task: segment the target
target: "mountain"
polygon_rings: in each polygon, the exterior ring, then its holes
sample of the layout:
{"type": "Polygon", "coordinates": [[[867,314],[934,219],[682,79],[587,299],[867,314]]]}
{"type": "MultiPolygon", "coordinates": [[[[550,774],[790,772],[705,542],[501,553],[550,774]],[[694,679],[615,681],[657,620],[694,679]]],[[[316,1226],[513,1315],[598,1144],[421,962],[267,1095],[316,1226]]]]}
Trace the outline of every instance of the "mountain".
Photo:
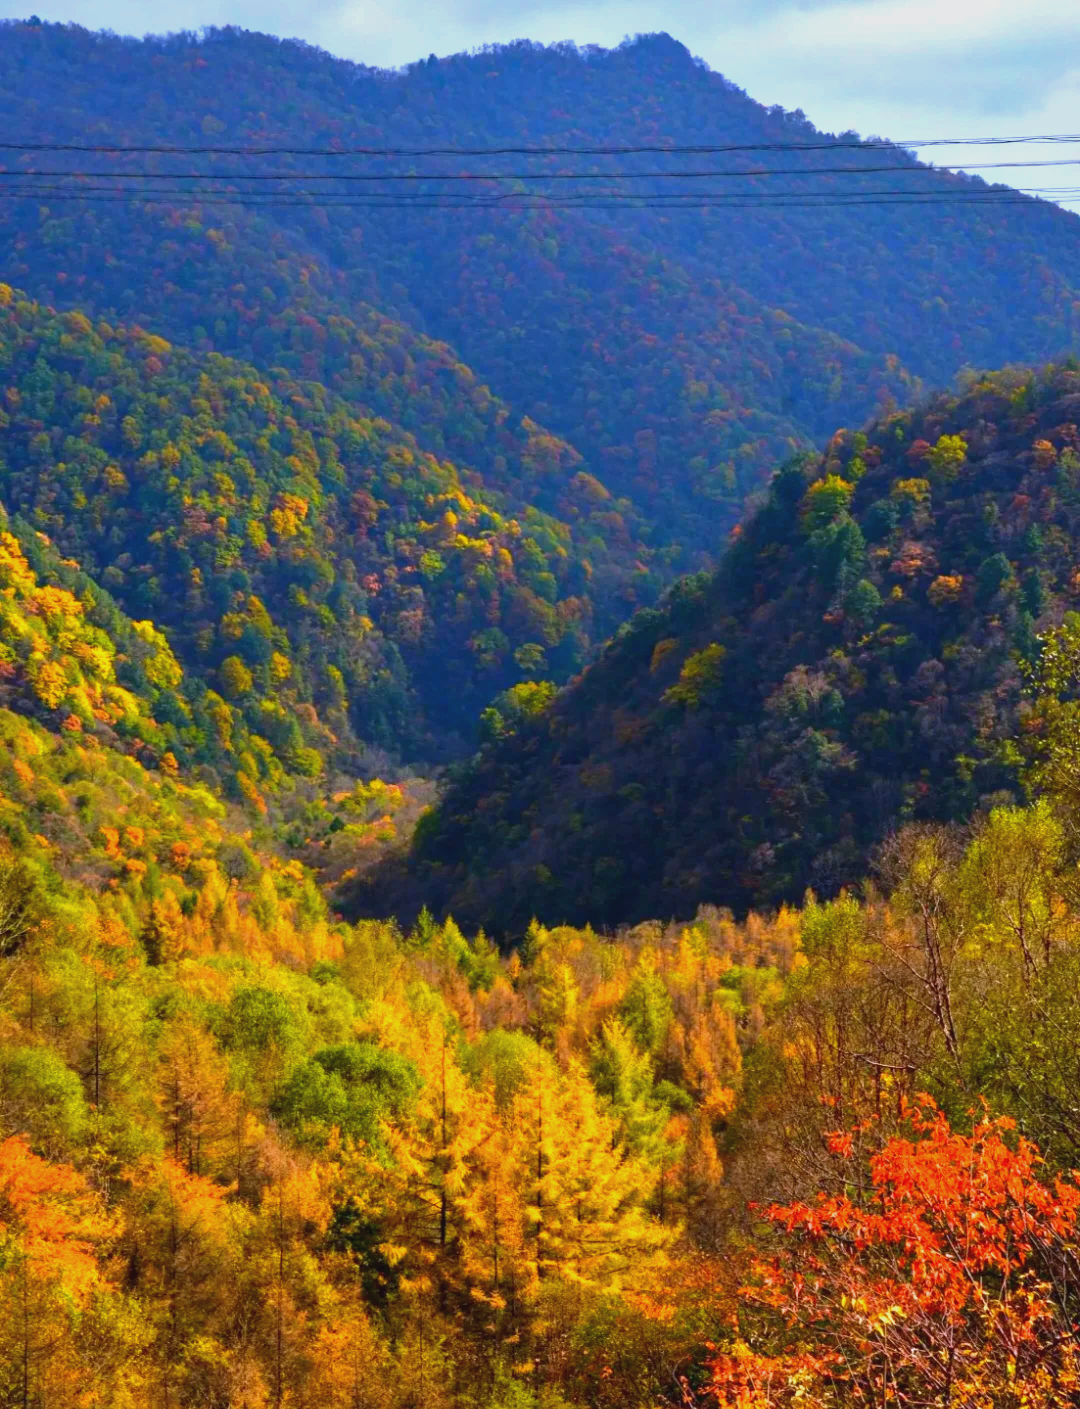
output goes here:
{"type": "Polygon", "coordinates": [[[0,31],[0,88],[19,149],[8,156],[8,193],[0,210],[6,280],[45,304],[148,329],[199,354],[213,351],[314,381],[415,435],[420,448],[475,472],[497,490],[509,472],[497,428],[537,424],[570,449],[523,464],[526,497],[555,512],[573,466],[612,532],[638,544],[643,568],[620,575],[613,594],[624,616],[678,570],[706,565],[768,470],[783,457],[916,392],[920,378],[946,384],[960,367],[1054,358],[1076,347],[1078,218],[1048,203],[1009,199],[978,181],[932,170],[891,144],[851,149],[851,136],[823,137],[799,114],[761,107],[666,35],[647,36],[610,51],[520,43],[383,72],[338,60],[310,47],[231,29],[135,41],[59,25],[9,22],[0,31]],[[735,145],[745,150],[709,155],[575,156],[558,148],[735,145]],[[498,146],[554,148],[552,155],[410,156],[417,148],[484,149],[498,146]],[[183,147],[177,154],[60,150],[64,147],[183,147]],[[326,157],[324,151],[403,148],[406,156],[326,157]],[[522,209],[518,191],[555,192],[558,201],[522,209]],[[649,172],[720,171],[668,181],[649,172]],[[581,192],[597,189],[611,200],[581,203],[581,192]],[[635,191],[637,209],[608,206],[635,191]],[[724,204],[697,210],[699,191],[724,204]],[[117,198],[123,188],[142,194],[142,204],[117,198]],[[486,386],[502,410],[488,415],[486,386]],[[224,196],[206,197],[207,177],[224,196]]]}
{"type": "Polygon", "coordinates": [[[316,777],[328,766],[355,771],[363,743],[435,758],[459,751],[492,694],[533,672],[567,674],[585,660],[593,630],[618,620],[613,597],[620,577],[643,576],[624,528],[613,532],[597,489],[575,471],[575,453],[536,424],[508,427],[504,409],[461,368],[456,375],[478,407],[474,420],[502,451],[501,490],[421,447],[413,435],[321,386],[278,369],[268,374],[215,353],[191,353],[140,327],[91,322],[80,312],[58,314],[0,284],[1,499],[34,533],[43,534],[126,612],[155,619],[209,705],[200,728],[186,723],[172,745],[181,763],[233,771],[237,754],[229,741],[238,728],[255,739],[253,776],[273,785],[283,772],[316,777]],[[562,469],[559,519],[532,503],[525,482],[542,468],[562,469]]]}
{"type": "MultiPolygon", "coordinates": [[[[662,35],[608,51],[516,45],[383,74],[235,29],[137,42],[34,21],[0,26],[7,166],[0,183],[0,1405],[39,1409],[685,1409],[685,1405],[1075,1404],[1080,1381],[1080,1129],[1075,1114],[1080,1065],[1080,361],[959,374],[954,391],[912,406],[921,377],[948,383],[964,360],[1038,359],[1075,344],[1076,218],[921,167],[897,148],[822,139],[800,115],[761,109],[662,35]],[[445,203],[425,157],[322,158],[327,146],[453,146],[442,175],[485,176],[497,163],[463,147],[721,143],[804,145],[786,202],[674,210],[643,151],[604,184],[646,202],[445,203]],[[289,194],[252,144],[292,171],[335,170],[329,202],[289,194]],[[346,181],[391,170],[420,177],[407,202],[346,181]],[[199,188],[192,169],[237,189],[232,204],[199,188]],[[138,177],[139,203],[118,194],[116,164],[138,177]],[[885,210],[877,186],[908,184],[885,210]]],[[[582,159],[559,151],[541,166],[549,183],[582,159]]],[[[760,151],[706,155],[750,168],[760,151]]]]}
{"type": "MultiPolygon", "coordinates": [[[[311,869],[282,855],[259,808],[231,806],[171,757],[206,713],[231,724],[239,778],[251,782],[243,714],[188,679],[154,623],[131,618],[25,520],[0,518],[0,1394],[5,1404],[250,1409],[633,1409],[754,1400],[764,1409],[836,1402],[836,1384],[859,1386],[849,1403],[880,1401],[883,1372],[925,1404],[941,1402],[939,1365],[961,1365],[977,1402],[1056,1406],[1074,1399],[1079,1205],[1074,1097],[1080,1030],[1075,743],[1080,704],[1042,708],[1068,760],[1033,807],[997,807],[968,829],[909,827],[890,847],[889,889],[745,918],[706,905],[686,925],[653,921],[613,934],[533,923],[513,953],[423,911],[414,927],[331,916],[311,869]],[[895,1325],[868,1343],[865,1290],[895,1325]]],[[[897,562],[913,563],[930,539],[928,502],[954,506],[959,567],[975,509],[993,538],[999,503],[1012,515],[975,577],[986,629],[1023,634],[1042,580],[1060,587],[1075,561],[1067,528],[1080,496],[1077,423],[1055,420],[1080,404],[1080,371],[999,379],[905,427],[935,434],[891,449],[838,438],[818,480],[792,469],[773,488],[773,548],[799,502],[789,557],[810,553],[818,575],[798,585],[823,600],[869,642],[875,591],[862,570],[856,525],[909,518],[897,562]],[[1016,589],[1008,558],[1026,516],[1031,567],[1016,589]]],[[[666,691],[676,711],[713,703],[726,659],[713,642],[684,658],[666,691]]],[[[493,739],[545,700],[545,685],[532,681],[485,716],[493,739]]],[[[935,576],[926,599],[954,616],[969,609],[961,574],[935,576]]],[[[331,798],[342,816],[393,803],[375,782],[331,798]]],[[[667,629],[687,627],[707,593],[686,589],[665,608],[667,629]]],[[[1044,652],[1071,641],[1073,686],[1080,677],[1080,615],[1044,652]]],[[[904,619],[918,627],[922,586],[905,567],[914,608],[904,619]]],[[[123,345],[103,338],[98,357],[123,362],[123,345]]],[[[81,348],[86,334],[68,315],[58,326],[81,348]]],[[[659,672],[682,648],[651,646],[659,672]]]]}
{"type": "MultiPolygon", "coordinates": [[[[125,615],[165,632],[189,694],[157,711],[176,730],[168,752],[235,797],[253,789],[262,802],[299,778],[332,790],[393,760],[436,765],[468,754],[480,714],[497,695],[533,709],[591,660],[600,643],[687,567],[710,567],[768,468],[833,431],[913,398],[922,378],[949,379],[964,361],[1041,358],[1072,346],[1079,222],[1067,212],[924,167],[898,147],[821,136],[799,115],[760,107],[664,35],[605,51],[519,44],[384,73],[236,29],[137,41],[29,21],[0,26],[0,80],[11,131],[1,215],[0,376],[3,381],[0,497],[28,544],[40,533],[125,615]],[[671,185],[648,173],[687,167],[743,173],[774,165],[795,174],[750,178],[747,196],[716,208],[672,210],[671,185]],[[625,154],[602,184],[612,197],[521,207],[520,189],[587,191],[613,160],[557,148],[729,145],[741,150],[704,156],[625,154]],[[527,147],[525,154],[426,157],[417,148],[485,149],[527,147]],[[345,148],[378,148],[383,156],[325,156],[345,148]]],[[[743,189],[745,176],[676,178],[681,191],[743,189]]]]}
{"type": "Polygon", "coordinates": [[[941,395],[912,412],[895,413],[860,433],[838,432],[821,456],[797,458],[774,476],[765,503],[736,533],[717,571],[678,582],[658,609],[644,609],[619,631],[600,659],[552,700],[511,692],[486,719],[489,740],[418,829],[409,882],[433,907],[500,933],[520,933],[534,914],[550,924],[582,918],[611,925],[652,915],[685,915],[705,901],[741,910],[861,882],[877,843],[906,820],[960,819],[1017,789],[1015,749],[1006,742],[1017,730],[1023,705],[1017,660],[1037,655],[1036,634],[1076,608],[1080,579],[1080,369],[1073,363],[1036,374],[1020,370],[973,378],[963,395],[941,395]]]}

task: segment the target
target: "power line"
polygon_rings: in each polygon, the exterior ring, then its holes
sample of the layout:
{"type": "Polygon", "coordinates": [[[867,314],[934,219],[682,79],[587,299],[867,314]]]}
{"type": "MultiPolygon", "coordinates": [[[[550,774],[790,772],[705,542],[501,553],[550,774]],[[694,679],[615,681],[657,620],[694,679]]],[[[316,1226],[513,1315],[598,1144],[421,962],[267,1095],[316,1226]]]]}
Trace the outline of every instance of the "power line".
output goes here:
{"type": "MultiPolygon", "coordinates": [[[[669,204],[674,208],[693,201],[707,201],[711,204],[782,204],[797,203],[837,205],[884,201],[890,198],[910,198],[933,204],[993,204],[1004,198],[1018,202],[1042,194],[1080,195],[1080,187],[1058,188],[1018,188],[1014,197],[995,190],[984,197],[944,196],[899,190],[831,196],[826,193],[733,194],[701,192],[659,194],[652,196],[615,192],[602,192],[579,196],[556,196],[541,192],[508,192],[485,196],[424,194],[420,195],[373,194],[365,197],[349,197],[305,190],[261,195],[224,191],[189,191],[118,192],[106,185],[82,188],[51,186],[35,189],[34,195],[61,195],[80,200],[84,194],[108,194],[118,200],[133,203],[168,200],[211,203],[222,200],[255,205],[290,203],[331,208],[390,204],[404,208],[411,206],[492,207],[528,200],[545,205],[587,208],[599,200],[633,207],[647,201],[669,204]]],[[[32,194],[27,192],[0,192],[6,199],[27,199],[32,194]]]]}
{"type": "Polygon", "coordinates": [[[774,191],[734,192],[716,191],[626,192],[617,189],[558,194],[543,191],[465,192],[371,192],[364,195],[300,188],[279,192],[242,192],[227,187],[215,188],[202,187],[152,188],[146,193],[109,185],[68,184],[35,186],[30,190],[0,190],[0,194],[17,199],[44,193],[68,193],[77,196],[87,193],[106,193],[135,202],[158,197],[209,199],[219,197],[266,201],[307,197],[319,203],[357,203],[375,200],[406,204],[419,202],[438,203],[452,200],[456,203],[495,204],[529,197],[553,204],[579,204],[601,199],[637,202],[656,199],[671,203],[692,200],[781,202],[800,200],[840,203],[888,197],[914,197],[930,201],[955,201],[976,204],[1005,197],[1026,199],[1035,195],[1056,195],[1080,193],[1080,186],[985,187],[978,189],[936,191],[907,188],[885,188],[867,191],[774,191]]]}
{"type": "MultiPolygon", "coordinates": [[[[565,172],[540,173],[528,172],[380,173],[245,172],[213,172],[104,171],[81,169],[58,169],[0,170],[0,180],[31,180],[36,178],[85,177],[93,179],[162,181],[166,180],[272,182],[290,182],[310,180],[371,183],[384,182],[454,182],[533,181],[659,180],[733,178],[742,179],[778,176],[865,175],[900,171],[916,175],[954,173],[951,166],[933,167],[891,164],[874,166],[756,168],[742,171],[727,169],[691,169],[675,171],[565,172]]],[[[1030,162],[997,162],[957,165],[957,170],[977,170],[1060,167],[1080,164],[1078,157],[1030,162]]]]}
{"type": "MultiPolygon", "coordinates": [[[[871,205],[944,205],[977,206],[1001,204],[1049,205],[1021,192],[994,191],[974,199],[970,195],[923,192],[850,193],[838,196],[809,193],[777,193],[773,195],[718,194],[684,197],[599,195],[557,198],[541,193],[511,193],[486,199],[461,196],[419,196],[408,198],[390,193],[334,200],[322,193],[290,193],[256,195],[222,192],[110,192],[104,187],[101,194],[80,192],[67,187],[42,192],[52,202],[174,206],[178,204],[234,206],[254,208],[440,210],[502,210],[560,208],[588,209],[675,210],[756,208],[798,208],[821,209],[871,205]],[[308,194],[314,199],[300,199],[308,194]]],[[[27,200],[33,192],[0,191],[0,199],[27,200]]]]}
{"type": "Polygon", "coordinates": [[[0,150],[34,152],[70,152],[108,154],[234,155],[241,156],[285,155],[331,157],[357,157],[498,156],[509,155],[536,156],[565,155],[612,156],[659,154],[693,155],[766,151],[883,150],[894,148],[925,149],[944,146],[990,146],[1038,143],[1080,143],[1080,134],[1056,133],[1008,136],[927,138],[898,141],[877,138],[848,141],[736,143],[714,144],[660,144],[580,146],[564,145],[537,146],[533,145],[472,147],[308,147],[236,145],[223,146],[0,142],[0,150]]]}
{"type": "Polygon", "coordinates": [[[151,188],[145,192],[111,185],[85,185],[69,183],[14,190],[0,188],[0,194],[10,199],[25,199],[42,193],[80,195],[87,193],[107,193],[124,200],[139,201],[161,198],[203,199],[228,198],[259,202],[309,198],[319,203],[356,204],[372,201],[388,201],[398,204],[446,202],[480,204],[495,204],[526,198],[557,204],[580,204],[599,199],[635,202],[654,200],[673,202],[702,198],[722,203],[731,201],[780,202],[809,200],[833,204],[890,197],[908,197],[933,202],[983,203],[1005,197],[1027,199],[1026,193],[1073,192],[1080,187],[993,187],[969,191],[921,191],[908,188],[886,188],[874,191],[780,191],[766,192],[687,191],[649,193],[612,190],[569,193],[523,190],[499,192],[372,192],[358,194],[297,188],[280,192],[248,192],[227,188],[151,188]]]}

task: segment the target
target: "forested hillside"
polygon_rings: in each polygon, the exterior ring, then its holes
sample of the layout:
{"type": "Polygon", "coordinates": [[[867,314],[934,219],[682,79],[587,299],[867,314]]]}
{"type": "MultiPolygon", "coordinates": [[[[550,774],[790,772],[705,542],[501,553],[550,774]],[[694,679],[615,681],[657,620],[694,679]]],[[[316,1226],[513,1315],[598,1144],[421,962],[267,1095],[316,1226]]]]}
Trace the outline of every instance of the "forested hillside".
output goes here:
{"type": "MultiPolygon", "coordinates": [[[[817,133],[802,116],[759,106],[664,35],[644,38],[612,52],[520,44],[381,74],[299,45],[232,30],[138,42],[54,25],[6,24],[0,44],[0,89],[23,150],[8,153],[6,184],[27,192],[2,203],[0,227],[10,251],[4,277],[42,301],[141,326],[198,351],[214,350],[319,381],[416,434],[422,448],[499,479],[505,454],[489,421],[457,393],[463,363],[507,405],[513,426],[526,416],[562,438],[608,491],[632,498],[643,530],[671,569],[713,551],[766,471],[793,449],[863,420],[887,398],[910,399],[916,377],[946,384],[959,367],[1058,357],[1076,345],[1077,218],[1045,202],[972,204],[996,193],[979,182],[932,171],[890,145],[859,150],[817,133]],[[821,150],[691,156],[410,156],[411,148],[792,145],[821,150]],[[67,145],[182,147],[175,155],[53,150],[67,145]],[[403,157],[320,156],[350,147],[407,149],[403,157]],[[669,182],[648,172],[703,171],[669,182]],[[608,208],[581,198],[610,192],[608,208]],[[760,205],[778,193],[796,203],[760,205]]],[[[541,465],[527,478],[550,508],[554,489],[541,465]]]]}
{"type": "Polygon", "coordinates": [[[438,810],[421,826],[410,880],[433,905],[500,932],[521,932],[534,914],[549,922],[620,922],[655,915],[685,915],[704,899],[744,907],[800,897],[807,885],[827,894],[865,877],[873,848],[904,820],[966,818],[989,799],[1017,792],[1017,752],[1008,741],[1023,714],[1019,661],[1037,657],[1036,634],[1076,609],[1080,587],[1080,374],[1074,366],[974,378],[962,396],[942,396],[855,433],[839,431],[822,455],[796,460],[775,475],[764,506],[738,530],[716,574],[683,579],[658,609],[639,612],[583,676],[550,702],[512,692],[484,717],[488,740],[473,763],[459,771],[438,810]]]}
{"type": "MultiPolygon", "coordinates": [[[[502,957],[488,940],[422,914],[415,927],[334,921],[303,865],[283,861],[206,790],[122,754],[101,730],[46,726],[3,707],[0,722],[0,1394],[37,1409],[285,1409],[621,1409],[747,1406],[945,1405],[941,1364],[959,1401],[1060,1409],[1077,1383],[1078,1138],[1072,1100],[1080,1050],[1074,796],[1049,774],[1036,807],[998,809],[967,833],[912,827],[895,839],[880,877],[889,893],[746,918],[705,906],[688,924],[646,923],[614,935],[531,924],[520,951],[502,957]]],[[[55,617],[60,592],[35,587],[5,537],[8,627],[55,617]]],[[[1080,684],[1080,637],[1046,643],[1071,669],[1080,684]]],[[[1050,716],[1060,745],[1076,737],[1076,704],[1050,716]]],[[[79,660],[86,633],[71,627],[65,647],[79,660]]]]}
{"type": "Polygon", "coordinates": [[[0,1407],[27,1409],[1053,1409],[1080,1402],[1080,519],[1080,222],[1064,211],[931,170],[889,143],[821,137],[800,114],[762,108],[663,35],[604,50],[518,44],[382,73],[238,29],[139,41],[36,21],[0,24],[0,654],[0,1407]]]}
{"type": "Polygon", "coordinates": [[[494,692],[534,675],[562,677],[584,661],[592,639],[619,620],[619,583],[646,576],[622,525],[613,530],[598,486],[575,471],[575,453],[537,426],[500,427],[506,415],[490,395],[459,374],[503,455],[500,488],[419,447],[412,435],[316,384],[209,354],[192,354],[137,326],[92,325],[82,313],[55,315],[0,284],[0,499],[131,613],[156,620],[222,724],[184,731],[174,745],[181,762],[221,766],[234,727],[256,739],[257,777],[274,787],[282,772],[317,777],[329,766],[353,770],[364,743],[432,759],[459,751],[494,692]],[[536,506],[532,479],[557,478],[561,519],[536,506]]]}

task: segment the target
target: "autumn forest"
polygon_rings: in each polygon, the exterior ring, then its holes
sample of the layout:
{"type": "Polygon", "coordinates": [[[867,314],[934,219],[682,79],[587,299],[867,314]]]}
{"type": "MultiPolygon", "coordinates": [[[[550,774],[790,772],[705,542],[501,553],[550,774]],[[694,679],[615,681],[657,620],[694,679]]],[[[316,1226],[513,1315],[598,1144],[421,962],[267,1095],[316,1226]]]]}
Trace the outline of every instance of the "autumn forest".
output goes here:
{"type": "Polygon", "coordinates": [[[801,112],[764,107],[663,33],[605,48],[517,43],[381,71],[235,27],[135,40],[30,18],[0,29],[0,969],[0,1409],[1054,1409],[1080,1400],[1080,220],[1066,209],[932,166],[884,139],[820,133],[801,112]],[[678,206],[666,181],[686,151],[748,185],[678,206]]]}

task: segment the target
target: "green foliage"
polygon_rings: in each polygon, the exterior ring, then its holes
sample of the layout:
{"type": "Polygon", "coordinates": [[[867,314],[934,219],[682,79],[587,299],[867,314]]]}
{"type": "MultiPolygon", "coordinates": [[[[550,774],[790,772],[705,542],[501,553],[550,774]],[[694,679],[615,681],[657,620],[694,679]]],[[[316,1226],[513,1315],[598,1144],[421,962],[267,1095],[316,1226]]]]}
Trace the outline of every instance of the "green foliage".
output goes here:
{"type": "Polygon", "coordinates": [[[644,956],[636,968],[618,1012],[626,1031],[642,1053],[655,1053],[662,1046],[673,1015],[670,999],[666,987],[651,961],[644,956]]]}
{"type": "Polygon", "coordinates": [[[219,672],[224,692],[229,699],[237,700],[250,693],[254,683],[254,676],[238,656],[229,656],[223,661],[219,672]]]}
{"type": "Polygon", "coordinates": [[[961,435],[942,435],[927,455],[927,461],[936,480],[947,484],[953,480],[967,459],[967,443],[961,435]]]}
{"type": "Polygon", "coordinates": [[[0,852],[0,958],[12,958],[32,940],[48,911],[39,878],[23,858],[0,852]]]}
{"type": "Polygon", "coordinates": [[[5,1137],[25,1133],[34,1149],[52,1158],[67,1159],[87,1133],[90,1115],[79,1076],[67,1066],[53,1049],[39,1046],[4,1046],[0,1051],[0,1123],[5,1137]]]}
{"type": "Polygon", "coordinates": [[[714,642],[688,657],[683,663],[677,682],[665,692],[663,699],[669,703],[695,708],[715,694],[721,685],[723,676],[723,662],[727,651],[724,646],[714,642]]]}
{"type": "Polygon", "coordinates": [[[125,622],[118,612],[101,611],[93,587],[72,573],[51,574],[54,556],[42,550],[31,535],[21,543],[0,506],[0,688],[8,700],[17,700],[25,709],[62,723],[70,732],[99,731],[102,725],[138,745],[156,745],[160,751],[180,738],[176,729],[163,730],[150,712],[168,696],[182,709],[173,692],[183,675],[164,638],[149,621],[125,622]],[[141,687],[138,696],[125,683],[141,687]]]}
{"type": "Polygon", "coordinates": [[[1080,616],[1070,611],[1061,626],[1037,638],[1038,653],[1035,660],[1021,660],[1020,666],[1027,692],[1032,701],[1032,714],[1019,740],[1026,764],[1025,780],[1030,790],[1048,798],[1073,832],[1080,816],[1080,616]]]}
{"type": "Polygon", "coordinates": [[[492,742],[514,733],[524,724],[539,717],[547,708],[557,693],[557,685],[548,681],[523,681],[497,697],[496,701],[481,713],[479,724],[481,742],[492,742]]]}
{"type": "Polygon", "coordinates": [[[811,959],[840,966],[847,962],[848,957],[864,938],[865,915],[857,900],[850,896],[843,896],[834,901],[819,905],[813,898],[804,909],[801,918],[801,937],[804,950],[811,959]]]}
{"type": "MultiPolygon", "coordinates": [[[[915,393],[920,377],[947,386],[959,367],[1042,361],[1074,343],[1075,249],[1069,214],[1050,207],[948,209],[928,223],[925,209],[868,207],[839,227],[796,199],[782,208],[627,212],[617,221],[564,206],[553,225],[533,210],[453,212],[427,204],[434,178],[404,227],[355,202],[213,206],[164,189],[146,204],[52,202],[47,191],[4,202],[0,227],[27,297],[4,285],[5,459],[0,494],[138,620],[154,619],[194,682],[218,689],[220,667],[235,656],[254,680],[229,703],[290,773],[297,748],[340,766],[360,741],[428,760],[462,753],[481,705],[525,676],[567,681],[625,615],[720,542],[778,460],[915,393]],[[303,704],[301,741],[291,740],[272,706],[303,704]],[[42,307],[67,310],[47,327],[42,307]]],[[[188,114],[192,147],[223,131],[238,143],[309,147],[314,131],[343,146],[485,146],[514,131],[529,145],[726,143],[807,146],[806,118],[762,107],[665,36],[648,36],[608,52],[519,44],[378,73],[232,29],[134,43],[57,26],[6,24],[0,73],[13,126],[29,144],[71,140],[91,130],[99,143],[151,148],[175,141],[174,114],[188,114]]],[[[962,428],[935,422],[904,442],[925,452],[893,468],[902,481],[926,474],[943,488],[963,464],[962,428]]],[[[807,528],[827,526],[848,489],[873,474],[875,446],[858,431],[841,463],[820,466],[826,496],[807,528]]],[[[803,172],[779,179],[788,193],[868,190],[876,176],[834,175],[833,139],[816,134],[803,172]]],[[[214,701],[185,745],[194,761],[235,773],[214,701]]],[[[936,199],[958,180],[891,148],[909,189],[936,199]]],[[[236,164],[226,153],[199,152],[199,171],[226,181],[236,164]]],[[[274,779],[248,775],[241,793],[274,791],[274,779]]]]}
{"type": "Polygon", "coordinates": [[[1013,567],[1007,556],[1002,551],[983,561],[978,570],[977,579],[977,590],[981,602],[988,603],[1001,591],[1014,581],[1013,567]]]}
{"type": "Polygon", "coordinates": [[[854,485],[834,474],[830,474],[810,485],[806,492],[803,509],[803,516],[807,531],[811,533],[832,523],[847,510],[854,492],[854,485]]]}
{"type": "Polygon", "coordinates": [[[865,630],[873,624],[882,608],[883,600],[880,592],[874,583],[864,578],[857,582],[845,599],[844,608],[846,615],[858,626],[865,630]]]}
{"type": "MultiPolygon", "coordinates": [[[[423,1406],[427,1409],[616,1409],[700,1397],[733,1313],[710,1268],[741,1286],[747,1204],[836,1188],[838,1126],[878,1149],[912,1094],[929,1088],[960,1123],[982,1098],[1041,1140],[1053,1171],[1079,1158],[1080,625],[1075,617],[1080,507],[1077,364],[992,376],[785,461],[714,569],[672,582],[680,567],[706,565],[772,464],[969,363],[1036,361],[1075,342],[1075,234],[1069,215],[1047,207],[864,208],[846,225],[805,207],[669,213],[436,209],[424,184],[404,224],[364,206],[205,206],[181,193],[140,206],[13,196],[0,211],[18,289],[0,284],[0,535],[0,1152],[5,1250],[0,1262],[0,1379],[19,1404],[423,1406]],[[400,845],[434,787],[372,776],[399,761],[460,759],[483,703],[480,754],[452,771],[407,860],[400,845]],[[333,887],[352,907],[397,911],[400,925],[338,920],[326,900],[333,887]]],[[[379,74],[232,29],[132,43],[38,22],[3,26],[0,59],[11,131],[36,143],[308,145],[481,145],[514,130],[525,144],[753,142],[814,147],[802,116],[760,108],[663,35],[589,53],[521,44],[379,74]]],[[[912,189],[940,196],[957,180],[890,148],[912,189]]],[[[825,138],[807,171],[827,188],[836,154],[825,138]]],[[[202,152],[203,171],[225,178],[236,159],[202,152]]]]}
{"type": "Polygon", "coordinates": [[[399,1289],[400,1271],[390,1259],[381,1243],[382,1231],[379,1224],[368,1216],[351,1196],[334,1209],[327,1234],[327,1244],[334,1252],[347,1254],[355,1263],[366,1303],[377,1309],[383,1309],[399,1289]]]}
{"type": "Polygon", "coordinates": [[[324,1142],[335,1128],[341,1135],[373,1145],[380,1145],[380,1121],[404,1116],[414,1103],[421,1084],[415,1065],[398,1053],[383,1050],[371,1043],[353,1043],[316,1051],[311,1059],[295,1068],[271,1105],[279,1119],[299,1136],[324,1142]]]}
{"type": "MultiPolygon", "coordinates": [[[[660,1159],[664,1148],[662,1134],[669,1115],[667,1107],[655,1090],[653,1067],[648,1048],[642,1050],[640,1037],[618,1020],[612,1020],[604,1025],[590,1052],[590,1075],[597,1092],[605,1099],[607,1108],[615,1119],[620,1136],[636,1154],[655,1162],[660,1159]]],[[[631,1001],[629,1011],[633,1011],[634,1005],[631,1001]]],[[[629,1007],[624,1001],[624,1013],[629,1007]]]]}
{"type": "MultiPolygon", "coordinates": [[[[706,906],[689,923],[655,922],[615,933],[531,924],[524,952],[501,956],[486,938],[424,911],[406,939],[395,924],[329,925],[310,873],[224,826],[223,809],[96,740],[0,712],[0,771],[12,851],[38,895],[32,932],[0,959],[0,1172],[10,1244],[28,1255],[0,1261],[0,1365],[25,1366],[26,1384],[66,1403],[92,1389],[102,1403],[152,1409],[164,1374],[180,1409],[204,1404],[210,1366],[243,1364],[247,1384],[282,1384],[282,1397],[386,1408],[409,1397],[448,1408],[663,1403],[673,1363],[697,1366],[703,1339],[726,1335],[712,1268],[728,1267],[735,1287],[758,1220],[743,1209],[828,1188],[836,1173],[838,1120],[873,1154],[899,1126],[910,1094],[929,1088],[958,1123],[982,1099],[1040,1140],[1051,1178],[1080,1154],[1073,1099],[1080,1074],[1080,919],[1075,840],[1058,799],[990,808],[963,830],[917,823],[880,847],[874,887],[746,918],[706,906]],[[103,1318],[124,1341],[120,1362],[100,1356],[103,1318]],[[65,831],[73,814],[95,831],[65,831]],[[39,1256],[31,1239],[59,1237],[39,1256]]],[[[770,696],[769,715],[801,747],[827,751],[845,706],[839,680],[802,665],[770,696]]],[[[1075,621],[1067,620],[1030,671],[1035,708],[1075,692],[1075,621]]],[[[335,802],[345,816],[385,803],[387,786],[367,782],[335,802]]],[[[806,546],[793,494],[791,538],[806,546]]],[[[655,651],[636,642],[646,669],[655,651]]]]}
{"type": "Polygon", "coordinates": [[[497,1105],[502,1109],[508,1108],[516,1095],[525,1089],[535,1073],[547,1060],[546,1055],[534,1040],[525,1033],[499,1028],[482,1036],[467,1049],[464,1059],[465,1069],[479,1082],[490,1082],[497,1105]]]}
{"type": "Polygon", "coordinates": [[[257,1054],[268,1052],[272,1048],[282,1049],[288,1045],[293,1034],[294,1018],[292,1008],[284,996],[276,990],[258,987],[239,987],[233,993],[220,1022],[219,1031],[223,1044],[238,1051],[257,1054]]]}

